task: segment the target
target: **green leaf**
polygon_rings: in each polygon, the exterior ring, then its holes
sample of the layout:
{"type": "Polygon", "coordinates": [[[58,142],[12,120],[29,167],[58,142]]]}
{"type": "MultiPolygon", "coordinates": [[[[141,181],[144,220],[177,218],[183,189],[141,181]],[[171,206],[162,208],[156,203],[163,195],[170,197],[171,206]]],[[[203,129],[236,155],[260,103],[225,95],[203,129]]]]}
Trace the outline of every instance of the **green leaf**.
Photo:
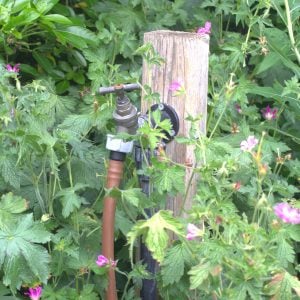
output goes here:
{"type": "Polygon", "coordinates": [[[30,8],[27,8],[23,10],[22,11],[18,16],[14,16],[10,18],[9,22],[3,27],[3,30],[6,32],[10,31],[14,28],[20,26],[30,24],[40,17],[40,13],[38,12],[34,9],[30,8]]]}
{"type": "Polygon", "coordinates": [[[212,268],[209,262],[203,262],[193,267],[192,268],[188,273],[190,276],[190,282],[191,284],[190,289],[197,289],[208,277],[212,268]]]}
{"type": "Polygon", "coordinates": [[[32,54],[34,59],[38,62],[38,63],[46,72],[50,73],[53,68],[53,63],[47,58],[42,54],[36,51],[35,50],[32,54]]]}
{"type": "Polygon", "coordinates": [[[287,267],[289,262],[291,263],[294,262],[295,257],[295,253],[293,248],[285,239],[285,237],[280,235],[279,237],[278,235],[278,240],[277,257],[282,267],[287,267]]]}
{"type": "Polygon", "coordinates": [[[281,30],[276,28],[269,28],[265,30],[265,33],[268,40],[268,44],[271,50],[276,53],[283,64],[290,69],[299,77],[300,75],[300,67],[292,61],[290,57],[291,53],[291,48],[289,43],[283,44],[280,42],[284,40],[289,42],[289,39],[284,31],[281,30]]]}
{"type": "Polygon", "coordinates": [[[153,256],[158,262],[162,262],[164,258],[166,249],[168,244],[169,237],[166,230],[169,230],[173,232],[178,235],[183,235],[182,228],[182,224],[171,216],[172,212],[168,211],[161,210],[150,218],[149,220],[138,221],[131,231],[129,232],[127,236],[130,247],[130,254],[132,259],[133,246],[135,241],[138,236],[143,235],[145,243],[148,249],[152,252],[153,256]]]}
{"type": "Polygon", "coordinates": [[[69,115],[64,121],[61,126],[61,127],[65,129],[69,129],[82,134],[85,135],[92,127],[93,126],[92,117],[90,114],[83,114],[81,115],[69,115]]]}
{"type": "Polygon", "coordinates": [[[70,86],[70,84],[68,80],[62,80],[64,81],[60,81],[56,86],[56,90],[58,94],[61,94],[67,91],[70,86]]]}
{"type": "Polygon", "coordinates": [[[67,25],[71,25],[72,23],[72,21],[66,17],[62,15],[56,14],[49,14],[40,18],[42,23],[45,19],[46,22],[52,22],[67,25]]]}
{"type": "Polygon", "coordinates": [[[133,223],[127,216],[124,212],[117,209],[116,212],[115,219],[115,223],[116,229],[118,229],[126,236],[133,226],[133,223]]]}
{"type": "Polygon", "coordinates": [[[266,289],[270,295],[275,296],[271,299],[290,300],[294,299],[292,295],[292,289],[295,289],[294,290],[299,297],[300,295],[300,283],[297,277],[291,275],[287,272],[284,271],[283,273],[278,273],[274,275],[272,279],[268,284],[266,287],[266,289]]]}
{"type": "Polygon", "coordinates": [[[130,188],[132,189],[122,190],[121,191],[121,196],[122,200],[128,202],[137,207],[139,207],[141,204],[142,203],[146,201],[147,199],[146,195],[144,194],[140,188],[130,188]]]}
{"type": "Polygon", "coordinates": [[[77,72],[73,74],[72,79],[77,83],[81,85],[83,85],[85,82],[85,75],[84,77],[83,73],[79,72],[77,72]]]}
{"type": "Polygon", "coordinates": [[[184,273],[184,260],[191,255],[187,250],[184,244],[178,244],[168,250],[167,250],[165,258],[162,264],[161,265],[161,271],[162,275],[163,285],[164,286],[176,283],[180,280],[184,273]]]}
{"type": "Polygon", "coordinates": [[[155,171],[153,175],[152,176],[153,184],[159,193],[162,194],[165,192],[169,192],[176,191],[183,193],[185,188],[184,185],[184,180],[185,172],[183,168],[176,166],[172,166],[172,168],[168,168],[165,164],[158,163],[154,163],[155,171]]]}
{"type": "Polygon", "coordinates": [[[92,284],[88,284],[83,286],[83,289],[78,299],[83,300],[98,300],[99,298],[97,294],[93,291],[94,287],[94,285],[92,284]]]}
{"type": "Polygon", "coordinates": [[[8,221],[13,219],[14,218],[13,214],[18,214],[24,212],[28,207],[26,200],[18,196],[15,196],[11,193],[7,193],[9,194],[6,194],[1,197],[0,206],[0,227],[4,226],[8,221]]]}
{"type": "Polygon", "coordinates": [[[12,6],[11,13],[14,14],[24,9],[29,4],[31,0],[16,0],[12,2],[9,4],[13,4],[12,6]]]}
{"type": "Polygon", "coordinates": [[[277,54],[273,52],[272,52],[265,56],[261,63],[259,63],[256,67],[253,73],[257,75],[267,70],[272,67],[281,62],[281,61],[277,54]]]}
{"type": "Polygon", "coordinates": [[[79,26],[69,26],[71,27],[67,27],[60,29],[55,29],[54,33],[62,43],[69,43],[75,47],[79,48],[79,49],[88,47],[88,45],[96,46],[96,41],[97,39],[95,34],[87,29],[79,26]]]}
{"type": "Polygon", "coordinates": [[[20,287],[23,278],[28,278],[28,276],[35,277],[46,284],[49,274],[49,266],[48,266],[50,259],[47,249],[35,243],[45,243],[50,241],[50,233],[45,230],[43,224],[38,222],[34,222],[32,214],[28,214],[24,216],[20,216],[17,222],[13,219],[7,222],[0,227],[0,266],[3,265],[3,269],[5,276],[5,284],[13,284],[12,288],[15,289],[20,287]]]}
{"type": "Polygon", "coordinates": [[[19,170],[16,166],[16,162],[12,160],[9,156],[0,156],[0,170],[1,174],[6,182],[10,184],[12,186],[18,189],[20,186],[20,181],[19,170]]]}
{"type": "MultiPolygon", "coordinates": [[[[3,211],[13,214],[18,214],[23,212],[28,209],[27,201],[21,197],[14,195],[12,194],[14,193],[9,192],[8,194],[2,195],[0,203],[0,214],[2,210],[3,211]]],[[[0,217],[0,221],[1,223],[1,219],[0,217]]]]}
{"type": "Polygon", "coordinates": [[[60,0],[35,0],[34,3],[37,10],[39,12],[42,14],[45,14],[53,8],[59,1],[60,0]]]}
{"type": "Polygon", "coordinates": [[[299,226],[289,225],[286,229],[287,233],[290,237],[291,238],[295,241],[300,242],[300,228],[299,226]]]}
{"type": "Polygon", "coordinates": [[[76,192],[77,191],[85,188],[88,185],[77,183],[74,187],[66,188],[61,190],[56,194],[55,198],[60,198],[63,207],[62,214],[66,219],[75,209],[80,207],[82,203],[86,203],[84,198],[77,195],[76,192]]]}

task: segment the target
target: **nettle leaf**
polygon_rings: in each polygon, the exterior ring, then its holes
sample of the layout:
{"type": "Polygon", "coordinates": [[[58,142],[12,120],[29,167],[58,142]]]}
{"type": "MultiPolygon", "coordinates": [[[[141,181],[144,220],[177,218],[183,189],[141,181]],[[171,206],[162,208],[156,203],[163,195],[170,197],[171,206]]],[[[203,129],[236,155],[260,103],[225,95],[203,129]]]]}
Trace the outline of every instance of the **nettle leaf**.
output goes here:
{"type": "Polygon", "coordinates": [[[55,198],[60,198],[63,207],[62,214],[66,219],[75,209],[80,207],[82,203],[86,203],[86,201],[84,198],[77,195],[76,192],[87,187],[87,186],[88,185],[79,183],[74,186],[75,187],[66,188],[61,190],[56,194],[55,198]]]}
{"type": "Polygon", "coordinates": [[[277,238],[278,243],[277,252],[277,257],[280,263],[283,267],[287,267],[288,265],[288,263],[290,263],[294,262],[295,256],[295,252],[292,246],[286,241],[285,236],[281,235],[278,235],[277,238]]]}
{"type": "Polygon", "coordinates": [[[80,133],[84,135],[92,128],[93,124],[91,117],[92,116],[88,114],[84,114],[82,115],[69,115],[64,121],[61,126],[64,129],[70,129],[74,131],[76,133],[80,133]]]}
{"type": "Polygon", "coordinates": [[[147,220],[138,221],[131,231],[127,235],[128,242],[130,246],[130,255],[132,259],[133,248],[134,242],[139,236],[143,236],[143,239],[148,249],[152,252],[153,258],[160,262],[164,260],[165,255],[165,251],[167,247],[169,239],[168,233],[165,230],[169,230],[173,232],[178,235],[183,236],[183,227],[181,223],[172,216],[172,212],[170,211],[161,210],[157,213],[147,220]]]}
{"type": "Polygon", "coordinates": [[[129,219],[123,211],[117,209],[116,211],[115,220],[115,225],[116,229],[118,229],[126,236],[132,227],[133,225],[132,221],[129,219]]]}
{"type": "Polygon", "coordinates": [[[153,184],[159,193],[162,194],[165,192],[169,193],[173,191],[182,192],[185,190],[184,183],[185,172],[183,168],[176,166],[169,167],[166,165],[159,162],[153,164],[155,172],[152,176],[153,184]],[[158,168],[155,167],[158,166],[158,168]]]}
{"type": "Polygon", "coordinates": [[[127,202],[131,204],[136,207],[139,207],[141,203],[146,202],[147,202],[147,198],[140,188],[133,188],[125,190],[121,190],[116,188],[111,188],[113,189],[108,190],[107,195],[117,198],[119,198],[123,200],[121,201],[127,202]]]}
{"type": "Polygon", "coordinates": [[[19,172],[15,165],[16,165],[16,162],[10,157],[6,155],[4,156],[0,156],[0,170],[1,174],[5,181],[6,182],[17,189],[20,187],[20,179],[19,172]]]}
{"type": "Polygon", "coordinates": [[[184,262],[189,260],[190,253],[186,248],[184,244],[178,244],[172,248],[168,249],[166,253],[165,259],[161,265],[161,269],[163,284],[163,286],[165,286],[179,282],[184,273],[184,262]]]}
{"type": "Polygon", "coordinates": [[[201,263],[193,267],[192,268],[188,273],[191,277],[190,278],[190,285],[191,283],[190,289],[197,289],[208,277],[209,276],[212,269],[212,267],[210,263],[208,262],[201,262],[201,263]]]}
{"type": "Polygon", "coordinates": [[[34,222],[32,213],[24,216],[20,216],[17,222],[13,219],[0,226],[0,246],[1,250],[0,255],[0,267],[2,264],[5,277],[4,283],[11,286],[13,288],[19,288],[25,278],[32,277],[31,280],[35,278],[46,284],[49,274],[49,265],[50,258],[46,249],[36,243],[43,244],[50,241],[50,233],[46,231],[42,223],[38,222],[34,222]]]}

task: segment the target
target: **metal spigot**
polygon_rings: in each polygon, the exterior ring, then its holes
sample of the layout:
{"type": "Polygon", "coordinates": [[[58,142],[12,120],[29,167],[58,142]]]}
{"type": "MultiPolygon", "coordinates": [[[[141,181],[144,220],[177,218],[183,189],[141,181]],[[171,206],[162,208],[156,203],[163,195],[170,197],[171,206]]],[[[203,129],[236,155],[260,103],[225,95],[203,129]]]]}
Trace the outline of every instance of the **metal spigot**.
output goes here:
{"type": "MultiPolygon", "coordinates": [[[[109,87],[103,87],[99,88],[99,94],[116,93],[117,95],[117,99],[116,108],[113,113],[113,117],[116,123],[117,127],[117,133],[124,133],[135,134],[138,126],[138,115],[137,108],[131,103],[129,98],[126,96],[125,92],[134,91],[132,90],[140,89],[140,86],[137,84],[122,84],[109,87]]],[[[133,142],[127,142],[120,139],[114,137],[114,135],[109,134],[107,136],[107,140],[106,149],[126,153],[132,152],[133,142]]]]}

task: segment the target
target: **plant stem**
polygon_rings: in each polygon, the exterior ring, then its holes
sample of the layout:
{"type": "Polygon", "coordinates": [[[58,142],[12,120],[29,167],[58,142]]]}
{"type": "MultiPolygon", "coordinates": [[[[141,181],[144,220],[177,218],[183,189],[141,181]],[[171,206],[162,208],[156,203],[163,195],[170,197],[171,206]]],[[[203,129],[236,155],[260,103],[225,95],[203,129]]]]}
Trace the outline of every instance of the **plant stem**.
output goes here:
{"type": "Polygon", "coordinates": [[[288,0],[285,0],[285,5],[287,20],[287,25],[289,36],[293,51],[294,51],[297,58],[299,65],[300,63],[300,54],[296,46],[296,44],[293,32],[293,28],[290,11],[288,0]]]}
{"type": "Polygon", "coordinates": [[[34,188],[36,196],[37,199],[43,215],[44,213],[45,215],[46,211],[45,204],[43,199],[40,193],[38,186],[38,183],[39,182],[35,183],[34,188]]]}
{"type": "Polygon", "coordinates": [[[212,140],[211,139],[219,125],[219,124],[222,119],[225,112],[227,108],[227,102],[226,105],[225,105],[223,110],[222,111],[222,112],[219,117],[208,139],[208,140],[212,140]]]}

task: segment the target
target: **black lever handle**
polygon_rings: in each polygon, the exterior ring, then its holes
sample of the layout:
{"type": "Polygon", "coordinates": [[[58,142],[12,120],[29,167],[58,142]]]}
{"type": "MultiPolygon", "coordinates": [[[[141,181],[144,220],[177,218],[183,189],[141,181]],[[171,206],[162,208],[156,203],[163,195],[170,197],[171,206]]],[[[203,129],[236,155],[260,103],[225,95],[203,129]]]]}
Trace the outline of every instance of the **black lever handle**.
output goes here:
{"type": "Polygon", "coordinates": [[[120,84],[108,87],[100,87],[98,91],[99,94],[102,95],[110,93],[131,92],[130,91],[136,90],[141,88],[139,84],[131,83],[133,84],[120,84]]]}

